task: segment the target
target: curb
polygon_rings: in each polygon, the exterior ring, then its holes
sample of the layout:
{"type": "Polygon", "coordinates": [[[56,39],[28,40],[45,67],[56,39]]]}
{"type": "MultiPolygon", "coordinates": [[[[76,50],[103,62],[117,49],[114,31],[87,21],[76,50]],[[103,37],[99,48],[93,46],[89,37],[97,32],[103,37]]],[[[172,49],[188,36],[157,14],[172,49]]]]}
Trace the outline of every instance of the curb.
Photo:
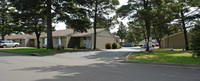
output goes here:
{"type": "Polygon", "coordinates": [[[168,63],[154,62],[149,62],[135,61],[129,61],[128,58],[131,53],[130,53],[126,56],[126,60],[124,61],[120,61],[120,63],[134,63],[143,64],[147,64],[160,65],[174,66],[187,67],[191,67],[200,68],[200,64],[187,64],[173,63],[168,63]]]}

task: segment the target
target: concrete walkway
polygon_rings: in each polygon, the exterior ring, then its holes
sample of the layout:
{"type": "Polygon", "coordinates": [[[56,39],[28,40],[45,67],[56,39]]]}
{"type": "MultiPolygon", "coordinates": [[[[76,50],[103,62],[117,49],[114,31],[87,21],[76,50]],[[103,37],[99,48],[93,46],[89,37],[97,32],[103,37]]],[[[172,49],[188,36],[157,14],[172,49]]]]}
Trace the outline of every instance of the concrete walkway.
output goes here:
{"type": "Polygon", "coordinates": [[[25,55],[17,55],[9,53],[6,53],[0,52],[0,81],[200,81],[200,69],[198,68],[186,68],[182,67],[164,66],[144,64],[136,64],[120,63],[116,61],[125,60],[124,56],[125,56],[131,52],[136,52],[144,49],[136,48],[122,48],[124,49],[117,50],[95,51],[82,52],[64,53],[51,56],[38,57],[25,55]]]}

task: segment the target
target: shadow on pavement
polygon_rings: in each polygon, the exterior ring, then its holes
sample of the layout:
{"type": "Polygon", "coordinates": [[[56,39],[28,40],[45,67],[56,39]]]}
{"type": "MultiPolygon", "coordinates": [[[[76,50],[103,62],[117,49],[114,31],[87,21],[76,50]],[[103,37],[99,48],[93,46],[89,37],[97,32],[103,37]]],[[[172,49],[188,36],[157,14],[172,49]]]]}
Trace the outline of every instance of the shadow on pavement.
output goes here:
{"type": "Polygon", "coordinates": [[[0,57],[9,56],[31,56],[31,55],[24,53],[14,53],[4,52],[0,52],[0,57]]]}
{"type": "Polygon", "coordinates": [[[58,72],[59,74],[60,75],[56,75],[52,78],[46,78],[38,80],[35,81],[200,81],[200,79],[198,75],[200,74],[200,70],[196,70],[181,68],[172,68],[161,66],[155,66],[132,64],[118,64],[112,63],[108,64],[100,63],[96,63],[98,64],[94,64],[83,66],[71,66],[61,65],[45,67],[35,67],[20,69],[14,71],[34,71],[37,73],[42,73],[46,72],[48,77],[48,72],[58,72]]]}

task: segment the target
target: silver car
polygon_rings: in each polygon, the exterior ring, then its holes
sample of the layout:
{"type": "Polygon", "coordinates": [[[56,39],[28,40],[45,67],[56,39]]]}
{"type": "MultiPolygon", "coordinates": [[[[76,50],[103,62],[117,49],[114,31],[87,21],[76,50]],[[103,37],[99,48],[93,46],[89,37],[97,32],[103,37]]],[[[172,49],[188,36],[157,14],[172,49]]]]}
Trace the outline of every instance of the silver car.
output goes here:
{"type": "Polygon", "coordinates": [[[15,43],[15,42],[7,40],[0,40],[0,47],[4,47],[2,48],[9,47],[18,47],[19,45],[19,43],[15,43]]]}

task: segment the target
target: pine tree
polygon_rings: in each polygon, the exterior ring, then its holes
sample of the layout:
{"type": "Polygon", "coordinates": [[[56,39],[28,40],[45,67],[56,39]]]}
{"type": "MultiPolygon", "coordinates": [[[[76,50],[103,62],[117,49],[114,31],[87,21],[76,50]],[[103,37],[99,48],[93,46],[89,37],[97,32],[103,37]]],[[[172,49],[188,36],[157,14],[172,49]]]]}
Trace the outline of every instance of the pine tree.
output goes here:
{"type": "Polygon", "coordinates": [[[5,36],[15,32],[14,29],[15,24],[14,21],[12,14],[13,12],[14,14],[15,10],[16,9],[12,8],[12,4],[9,4],[11,3],[7,0],[1,0],[0,3],[1,4],[0,7],[0,13],[1,11],[0,18],[0,33],[3,41],[4,39],[5,41],[5,36]]]}

